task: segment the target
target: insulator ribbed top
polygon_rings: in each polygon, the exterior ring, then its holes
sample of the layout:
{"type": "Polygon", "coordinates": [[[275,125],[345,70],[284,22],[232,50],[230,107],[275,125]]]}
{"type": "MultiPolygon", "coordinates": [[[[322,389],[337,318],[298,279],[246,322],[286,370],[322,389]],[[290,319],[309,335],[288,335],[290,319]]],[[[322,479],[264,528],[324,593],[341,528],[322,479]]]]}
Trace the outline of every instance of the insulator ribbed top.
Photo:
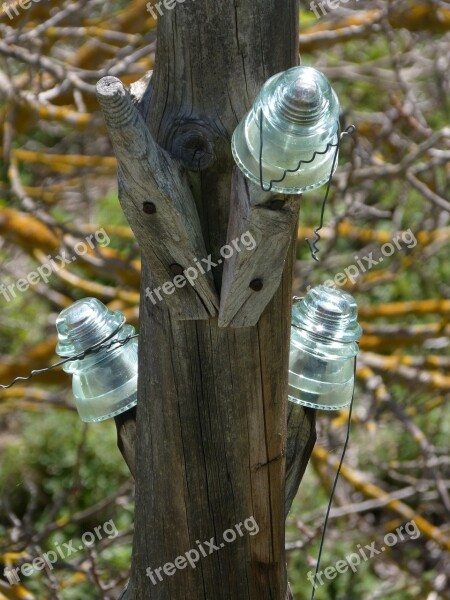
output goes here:
{"type": "Polygon", "coordinates": [[[61,356],[70,356],[78,354],[97,344],[107,340],[111,335],[121,327],[126,320],[120,311],[110,311],[105,305],[95,298],[86,298],[76,302],[61,312],[56,321],[59,340],[56,351],[61,356]]]}
{"type": "Polygon", "coordinates": [[[351,295],[341,291],[321,285],[311,290],[304,299],[295,305],[293,311],[292,324],[312,334],[316,334],[337,342],[356,342],[362,334],[362,330],[357,320],[357,304],[351,295]]]}
{"type": "Polygon", "coordinates": [[[316,122],[321,116],[326,108],[326,102],[317,83],[311,80],[300,77],[288,86],[278,90],[279,106],[280,115],[285,119],[294,123],[301,124],[310,124],[316,122]]]}

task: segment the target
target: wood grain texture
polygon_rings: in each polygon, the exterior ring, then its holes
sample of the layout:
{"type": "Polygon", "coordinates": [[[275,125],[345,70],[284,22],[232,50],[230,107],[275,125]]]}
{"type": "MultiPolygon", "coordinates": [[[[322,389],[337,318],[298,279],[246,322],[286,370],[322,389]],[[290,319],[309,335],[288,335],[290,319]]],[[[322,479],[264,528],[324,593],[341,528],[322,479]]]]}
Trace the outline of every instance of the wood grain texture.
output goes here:
{"type": "Polygon", "coordinates": [[[124,211],[139,243],[143,255],[154,273],[154,287],[144,291],[152,302],[164,301],[177,319],[206,319],[217,313],[218,301],[211,273],[197,271],[198,275],[193,286],[185,281],[184,287],[174,287],[170,295],[160,288],[174,279],[173,265],[177,265],[178,271],[195,266],[195,261],[207,256],[195,203],[186,180],[176,162],[162,149],[158,147],[137,109],[133,105],[130,97],[120,81],[114,77],[105,77],[97,83],[97,96],[104,115],[108,130],[119,164],[119,198],[124,211]]]}
{"type": "Polygon", "coordinates": [[[117,440],[118,446],[130,471],[131,475],[135,478],[135,466],[136,462],[135,458],[136,438],[136,407],[133,408],[120,414],[115,417],[115,421],[117,432],[117,440]]]}
{"type": "Polygon", "coordinates": [[[316,416],[316,410],[299,405],[292,402],[288,402],[288,426],[287,449],[286,472],[285,503],[285,516],[287,516],[298,490],[314,446],[316,441],[316,432],[315,428],[316,416]]]}
{"type": "Polygon", "coordinates": [[[244,327],[256,325],[262,313],[279,286],[287,253],[292,240],[295,236],[295,230],[298,219],[300,196],[277,196],[275,200],[273,194],[264,192],[254,185],[235,167],[233,173],[229,220],[227,238],[227,244],[233,248],[234,241],[240,250],[235,250],[231,258],[224,262],[219,317],[219,326],[244,327]],[[244,248],[240,240],[249,234],[256,244],[253,249],[244,248]]]}
{"type": "MultiPolygon", "coordinates": [[[[153,271],[151,261],[144,253],[141,288],[138,400],[136,422],[136,514],[131,577],[123,600],[285,600],[292,597],[287,582],[284,545],[285,475],[287,445],[287,380],[293,267],[295,243],[291,237],[280,283],[255,326],[238,328],[219,327],[217,317],[206,320],[178,320],[165,301],[153,306],[144,293],[156,285],[158,274],[153,271]],[[196,563],[169,576],[156,570],[213,537],[220,545],[224,532],[253,516],[259,528],[257,535],[244,534],[196,563]],[[155,583],[148,575],[151,568],[155,583]]],[[[181,3],[165,13],[158,23],[158,46],[154,76],[132,86],[132,102],[148,125],[152,137],[185,172],[178,172],[194,197],[207,250],[215,262],[227,238],[233,163],[230,145],[232,132],[251,105],[263,83],[274,74],[297,64],[298,0],[246,0],[217,2],[210,0],[181,3]]],[[[222,274],[220,267],[212,271],[216,287],[220,291],[222,274]]],[[[139,243],[146,238],[146,225],[136,229],[139,243]]],[[[307,455],[295,457],[299,461],[307,461],[307,455]]]]}
{"type": "MultiPolygon", "coordinates": [[[[143,318],[140,334],[151,341],[158,350],[149,356],[141,355],[139,368],[149,373],[140,384],[139,395],[150,400],[139,403],[137,412],[136,521],[132,575],[128,593],[130,598],[244,598],[284,598],[286,583],[284,552],[284,519],[285,389],[286,356],[281,349],[286,342],[286,324],[272,325],[279,318],[275,302],[262,317],[259,327],[235,330],[221,329],[213,322],[172,321],[166,308],[159,306],[151,309],[152,319],[143,318]],[[157,568],[196,546],[196,540],[222,540],[223,532],[253,516],[261,531],[255,536],[245,535],[198,563],[196,569],[184,569],[154,586],[144,572],[147,567],[157,568]],[[278,348],[285,361],[283,365],[272,359],[271,348],[278,348]]],[[[283,294],[290,297],[290,273],[277,294],[277,301],[283,294]]],[[[149,311],[148,305],[143,301],[142,311],[149,311]]]]}

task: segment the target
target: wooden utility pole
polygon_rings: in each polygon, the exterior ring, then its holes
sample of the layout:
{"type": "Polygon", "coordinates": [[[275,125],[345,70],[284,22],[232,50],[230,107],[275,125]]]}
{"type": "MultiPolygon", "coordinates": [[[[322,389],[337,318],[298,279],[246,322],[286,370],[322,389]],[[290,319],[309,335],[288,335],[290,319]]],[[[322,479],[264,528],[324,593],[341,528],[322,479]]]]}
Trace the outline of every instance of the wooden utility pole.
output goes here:
{"type": "Polygon", "coordinates": [[[298,63],[298,0],[186,0],[182,3],[166,0],[158,25],[158,41],[155,71],[126,91],[118,79],[109,76],[98,83],[98,95],[119,165],[119,198],[142,251],[138,408],[117,418],[120,447],[136,481],[136,514],[131,579],[123,597],[127,600],[284,600],[289,597],[284,546],[284,520],[314,445],[314,411],[290,406],[288,438],[287,389],[292,276],[299,197],[278,197],[263,192],[246,180],[234,165],[230,147],[232,133],[269,77],[298,63]],[[254,250],[245,248],[209,272],[199,272],[196,281],[162,295],[162,302],[148,294],[209,255],[217,264],[222,246],[248,232],[256,242],[254,250]],[[160,568],[212,538],[220,546],[224,532],[252,517],[260,529],[256,535],[245,534],[196,562],[152,580],[147,571],[160,568]]]}

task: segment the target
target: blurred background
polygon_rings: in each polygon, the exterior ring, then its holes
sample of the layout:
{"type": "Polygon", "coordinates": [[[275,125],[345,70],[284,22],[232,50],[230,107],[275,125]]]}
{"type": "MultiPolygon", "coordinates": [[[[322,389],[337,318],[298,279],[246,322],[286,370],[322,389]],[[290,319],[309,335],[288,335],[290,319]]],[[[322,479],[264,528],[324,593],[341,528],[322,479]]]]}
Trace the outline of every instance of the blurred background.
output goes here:
{"type": "MultiPolygon", "coordinates": [[[[309,286],[329,281],[356,296],[364,335],[361,340],[351,440],[331,514],[321,569],[374,542],[380,548],[385,534],[414,519],[421,535],[403,541],[318,587],[316,599],[450,599],[450,411],[447,405],[450,389],[450,125],[450,4],[439,0],[352,0],[311,5],[302,1],[300,42],[302,63],[323,70],[338,93],[342,105],[341,128],[355,123],[358,132],[343,140],[339,168],[335,176],[319,244],[320,264],[312,260],[306,242],[319,222],[323,189],[303,196],[294,292],[302,296],[309,286]]],[[[116,164],[95,97],[95,82],[108,73],[130,84],[153,68],[156,39],[155,23],[143,0],[113,1],[88,0],[55,2],[40,0],[25,10],[16,2],[6,2],[0,10],[0,118],[2,125],[0,168],[0,306],[0,382],[4,383],[55,362],[55,319],[59,312],[77,299],[94,295],[111,308],[123,310],[129,322],[138,326],[140,256],[117,199],[116,164]],[[28,287],[18,281],[53,260],[56,265],[47,279],[35,278],[28,287]],[[77,259],[62,267],[61,251],[77,259]],[[94,236],[102,228],[107,237],[94,236]]],[[[71,395],[69,375],[56,370],[0,392],[0,599],[116,599],[127,578],[131,553],[134,490],[132,480],[116,446],[113,420],[86,427],[78,418],[71,395]],[[112,518],[120,534],[57,562],[53,570],[39,571],[12,587],[3,572],[73,539],[77,548],[82,535],[112,518]]],[[[318,415],[318,441],[287,523],[288,570],[295,599],[309,599],[311,587],[306,574],[314,568],[326,506],[345,436],[348,411],[318,415]]]]}

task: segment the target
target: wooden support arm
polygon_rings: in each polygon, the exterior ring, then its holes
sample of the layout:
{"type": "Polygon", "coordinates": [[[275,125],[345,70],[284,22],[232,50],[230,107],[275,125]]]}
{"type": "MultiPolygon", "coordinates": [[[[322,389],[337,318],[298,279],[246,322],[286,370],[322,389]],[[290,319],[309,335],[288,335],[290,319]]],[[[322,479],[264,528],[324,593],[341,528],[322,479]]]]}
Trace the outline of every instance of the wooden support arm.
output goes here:
{"type": "Polygon", "coordinates": [[[238,168],[234,167],[232,182],[230,212],[227,236],[227,244],[233,247],[233,240],[237,245],[245,233],[255,241],[254,248],[240,248],[224,264],[219,317],[219,326],[244,327],[253,326],[257,324],[262,313],[278,288],[280,283],[288,250],[295,235],[301,196],[277,196],[263,191],[248,180],[238,168]]]}
{"type": "Polygon", "coordinates": [[[152,271],[156,285],[152,290],[146,290],[148,301],[154,304],[161,301],[166,302],[172,316],[180,320],[207,319],[217,314],[218,300],[210,272],[201,272],[194,261],[208,257],[194,200],[183,171],[175,160],[155,142],[146,125],[120,80],[114,77],[105,77],[97,83],[97,96],[103,112],[108,130],[118,160],[119,196],[121,204],[136,237],[144,257],[152,271]],[[189,267],[196,276],[192,286],[182,274],[189,267]]]}
{"type": "Polygon", "coordinates": [[[117,433],[117,445],[130,471],[131,475],[135,478],[135,471],[136,459],[135,455],[136,441],[136,407],[134,407],[118,415],[115,418],[117,433]]]}
{"type": "Polygon", "coordinates": [[[297,492],[316,441],[316,410],[311,408],[307,408],[292,402],[288,402],[287,421],[287,440],[286,463],[285,498],[285,518],[287,516],[297,492]]]}

